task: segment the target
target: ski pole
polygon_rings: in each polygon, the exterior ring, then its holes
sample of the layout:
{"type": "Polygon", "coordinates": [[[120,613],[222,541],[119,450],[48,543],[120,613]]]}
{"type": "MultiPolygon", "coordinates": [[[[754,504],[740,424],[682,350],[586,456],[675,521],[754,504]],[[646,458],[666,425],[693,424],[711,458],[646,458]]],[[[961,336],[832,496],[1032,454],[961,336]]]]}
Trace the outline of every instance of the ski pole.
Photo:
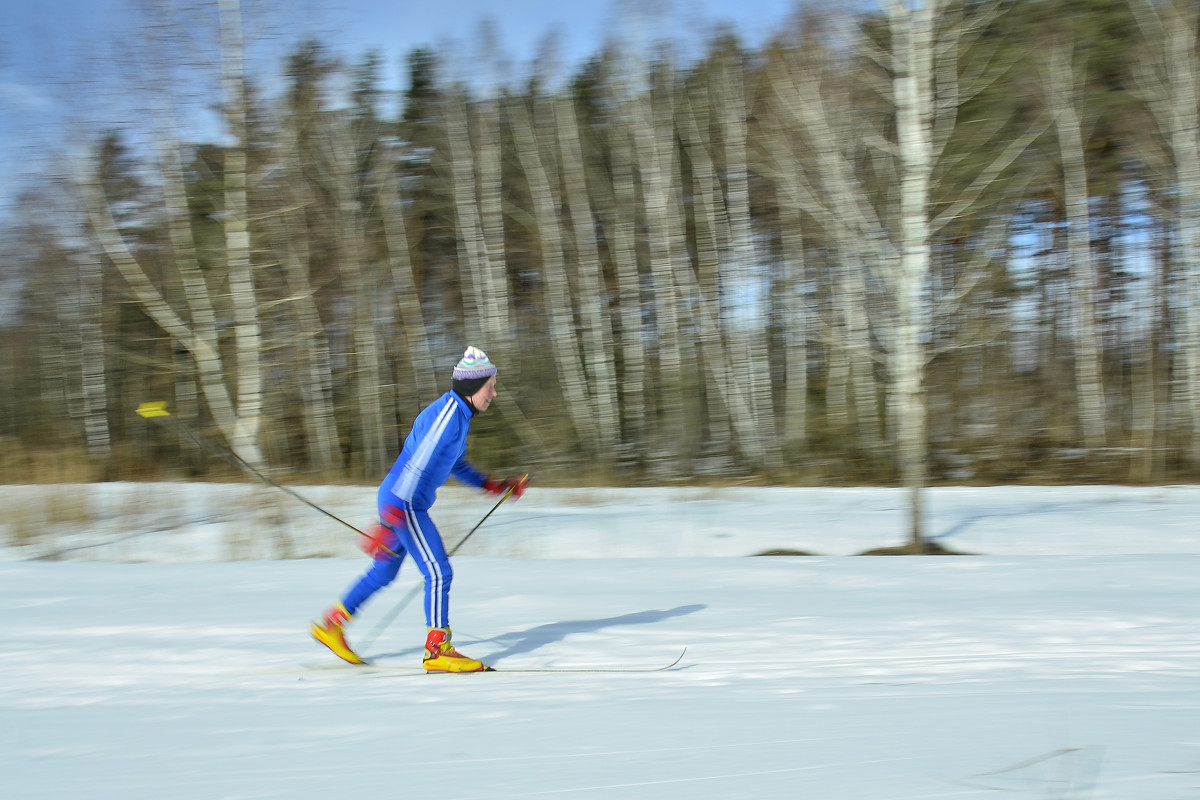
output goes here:
{"type": "MultiPolygon", "coordinates": [[[[423,589],[423,585],[419,584],[412,588],[408,594],[363,638],[358,646],[359,651],[365,650],[394,620],[398,614],[402,612],[423,589]]],[[[447,557],[453,556],[513,492],[511,486],[474,527],[447,553],[447,557]]],[[[527,479],[528,475],[523,476],[527,479]]]]}
{"type": "MultiPolygon", "coordinates": [[[[499,507],[513,492],[513,487],[509,487],[500,498],[475,526],[457,543],[447,555],[452,557],[465,543],[499,507]]],[[[522,481],[528,481],[529,475],[527,474],[523,476],[522,481]]]]}
{"type": "Polygon", "coordinates": [[[141,403],[135,411],[142,417],[157,423],[190,440],[202,449],[221,457],[230,463],[244,470],[265,483],[290,495],[294,498],[343,525],[361,536],[369,535],[349,523],[297,493],[273,480],[247,462],[231,450],[196,433],[180,422],[167,411],[165,401],[141,403]]]}

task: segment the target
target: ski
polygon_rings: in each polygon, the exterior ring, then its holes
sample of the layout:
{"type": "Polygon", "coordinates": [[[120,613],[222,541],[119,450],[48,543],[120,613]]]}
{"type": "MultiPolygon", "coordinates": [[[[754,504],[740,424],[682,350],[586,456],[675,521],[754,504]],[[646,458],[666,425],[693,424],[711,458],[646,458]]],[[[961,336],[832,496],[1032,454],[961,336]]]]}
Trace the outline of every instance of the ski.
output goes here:
{"type": "Polygon", "coordinates": [[[488,670],[500,673],[517,674],[562,673],[647,673],[668,671],[676,667],[683,659],[686,652],[686,646],[681,653],[670,664],[646,667],[598,667],[526,668],[492,668],[488,670]]]}
{"type": "MultiPolygon", "coordinates": [[[[668,664],[645,667],[527,667],[490,667],[481,671],[501,674],[598,673],[648,673],[668,671],[678,666],[682,661],[686,653],[686,646],[679,655],[668,664]]],[[[425,673],[424,668],[418,665],[378,664],[368,660],[362,664],[353,664],[347,662],[305,666],[306,670],[319,671],[345,671],[363,674],[375,674],[392,672],[409,673],[425,673]]]]}

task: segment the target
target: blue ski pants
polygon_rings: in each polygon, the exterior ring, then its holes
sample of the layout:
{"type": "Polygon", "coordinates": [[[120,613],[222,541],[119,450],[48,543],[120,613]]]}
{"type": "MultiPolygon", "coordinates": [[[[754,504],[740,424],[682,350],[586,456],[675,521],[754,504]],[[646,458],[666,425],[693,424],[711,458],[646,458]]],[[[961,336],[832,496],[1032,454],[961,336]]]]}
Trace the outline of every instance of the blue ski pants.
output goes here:
{"type": "Polygon", "coordinates": [[[348,613],[352,615],[374,594],[391,583],[397,575],[406,554],[411,554],[424,578],[424,607],[427,627],[449,628],[449,595],[453,573],[442,539],[427,510],[416,510],[406,505],[401,508],[404,524],[388,525],[397,535],[398,539],[395,555],[381,555],[347,592],[342,601],[348,613]]]}

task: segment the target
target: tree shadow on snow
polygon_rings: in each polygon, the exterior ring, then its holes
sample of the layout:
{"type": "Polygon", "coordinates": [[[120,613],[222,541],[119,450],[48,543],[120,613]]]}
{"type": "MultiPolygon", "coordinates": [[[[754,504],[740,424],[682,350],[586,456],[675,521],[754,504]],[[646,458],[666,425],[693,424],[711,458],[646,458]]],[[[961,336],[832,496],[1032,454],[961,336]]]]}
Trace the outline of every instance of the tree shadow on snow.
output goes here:
{"type": "Polygon", "coordinates": [[[500,644],[504,649],[490,654],[486,660],[495,661],[511,656],[532,652],[545,645],[562,640],[572,634],[593,632],[612,627],[653,624],[668,619],[693,613],[705,609],[707,605],[695,604],[667,610],[652,610],[593,620],[576,620],[556,622],[541,625],[522,631],[512,632],[479,641],[500,644]]]}

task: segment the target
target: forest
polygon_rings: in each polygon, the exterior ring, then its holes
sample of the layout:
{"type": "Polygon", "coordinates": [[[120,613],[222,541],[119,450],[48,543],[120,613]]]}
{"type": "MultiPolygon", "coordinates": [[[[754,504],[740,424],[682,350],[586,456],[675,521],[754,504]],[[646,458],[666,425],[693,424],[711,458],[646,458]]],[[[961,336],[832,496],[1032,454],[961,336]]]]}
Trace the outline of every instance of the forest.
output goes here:
{"type": "Polygon", "coordinates": [[[374,482],[388,469],[418,410],[448,388],[451,369],[467,344],[483,348],[500,368],[497,403],[474,423],[470,458],[490,471],[525,470],[545,485],[830,484],[1171,483],[1200,478],[1200,6],[1180,0],[884,0],[874,7],[805,3],[769,41],[751,48],[721,28],[701,43],[656,38],[649,8],[579,67],[564,69],[552,35],[526,68],[507,67],[481,24],[470,61],[432,47],[413,50],[399,66],[315,40],[291,42],[283,65],[250,57],[249,0],[216,0],[182,15],[169,4],[150,4],[126,67],[145,112],[123,125],[79,126],[79,147],[58,156],[0,227],[7,303],[0,319],[0,478],[3,482],[230,478],[234,468],[133,413],[143,401],[167,401],[176,420],[283,481],[374,482]],[[210,111],[214,123],[198,133],[189,101],[210,111]],[[391,68],[404,71],[401,91],[382,89],[391,68]]]}

